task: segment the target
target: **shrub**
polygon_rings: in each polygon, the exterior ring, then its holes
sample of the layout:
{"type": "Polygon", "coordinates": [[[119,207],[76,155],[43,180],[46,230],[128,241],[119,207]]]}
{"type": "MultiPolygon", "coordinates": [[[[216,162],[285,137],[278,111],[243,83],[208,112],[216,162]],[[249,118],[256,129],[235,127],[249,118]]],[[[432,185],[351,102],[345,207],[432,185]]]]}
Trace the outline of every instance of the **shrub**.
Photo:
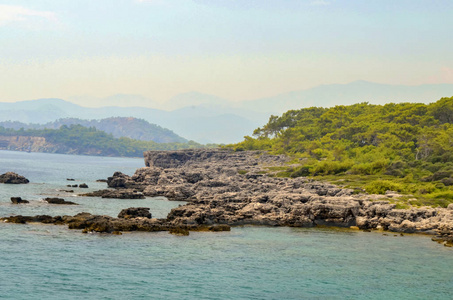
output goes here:
{"type": "Polygon", "coordinates": [[[302,166],[298,168],[295,171],[290,174],[290,177],[294,178],[304,176],[309,176],[310,174],[310,167],[308,166],[302,166]]]}
{"type": "Polygon", "coordinates": [[[396,161],[391,164],[387,166],[384,174],[399,177],[404,177],[405,175],[405,169],[407,166],[407,164],[405,162],[401,161],[396,161]]]}
{"type": "Polygon", "coordinates": [[[353,165],[353,161],[320,161],[322,162],[318,162],[314,167],[313,165],[312,174],[315,175],[333,175],[345,172],[350,169],[353,165]]]}
{"type": "Polygon", "coordinates": [[[377,160],[377,161],[369,163],[365,163],[357,164],[352,167],[350,171],[351,174],[374,175],[379,173],[386,168],[389,162],[388,160],[377,160]]]}
{"type": "Polygon", "coordinates": [[[385,180],[376,180],[366,184],[364,188],[367,193],[374,194],[385,194],[385,192],[389,190],[401,192],[403,189],[402,185],[391,181],[385,180]]]}

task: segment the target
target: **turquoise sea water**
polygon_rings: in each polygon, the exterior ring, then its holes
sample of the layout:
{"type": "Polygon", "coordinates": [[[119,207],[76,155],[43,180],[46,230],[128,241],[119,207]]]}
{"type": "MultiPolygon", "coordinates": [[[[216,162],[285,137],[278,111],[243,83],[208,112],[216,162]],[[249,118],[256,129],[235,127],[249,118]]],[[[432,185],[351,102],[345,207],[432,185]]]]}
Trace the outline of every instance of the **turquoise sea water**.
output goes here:
{"type": "MultiPolygon", "coordinates": [[[[0,223],[0,299],[453,299],[453,250],[432,242],[428,236],[416,235],[397,236],[348,230],[265,227],[242,227],[219,233],[193,232],[187,237],[174,236],[167,233],[125,233],[120,236],[97,234],[83,234],[77,230],[69,230],[64,226],[33,224],[24,225],[0,223]]],[[[64,198],[76,202],[79,206],[58,206],[45,203],[39,200],[48,195],[61,194],[57,191],[68,183],[65,178],[76,178],[76,183],[85,182],[93,189],[105,187],[105,183],[94,183],[96,179],[105,178],[117,170],[131,175],[136,168],[143,166],[143,161],[136,159],[108,158],[27,153],[0,151],[0,173],[14,171],[24,175],[33,182],[28,185],[0,185],[0,216],[15,214],[74,214],[81,211],[115,215],[123,208],[134,206],[147,206],[158,217],[164,216],[171,208],[180,204],[162,199],[129,200],[71,197],[64,198]],[[33,201],[28,205],[11,205],[10,196],[20,196],[33,201]]]]}

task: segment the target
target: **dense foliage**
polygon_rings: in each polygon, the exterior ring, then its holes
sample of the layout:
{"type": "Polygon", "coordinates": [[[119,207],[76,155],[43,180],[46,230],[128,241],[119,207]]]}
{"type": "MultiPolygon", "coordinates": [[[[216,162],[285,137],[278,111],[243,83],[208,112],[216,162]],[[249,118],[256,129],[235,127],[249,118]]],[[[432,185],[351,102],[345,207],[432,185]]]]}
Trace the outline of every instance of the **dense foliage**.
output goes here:
{"type": "Polygon", "coordinates": [[[453,176],[453,98],[444,98],[428,105],[417,103],[391,103],[384,105],[374,105],[363,103],[347,106],[337,106],[330,108],[322,108],[314,107],[288,111],[281,116],[271,116],[268,123],[254,132],[254,138],[247,136],[243,142],[230,146],[237,150],[255,149],[268,150],[277,154],[289,154],[299,159],[301,166],[285,171],[288,176],[335,176],[339,178],[367,176],[374,179],[363,186],[370,192],[384,193],[387,189],[419,195],[428,194],[432,197],[436,196],[453,199],[453,176]],[[440,196],[432,193],[445,193],[440,196]]]}
{"type": "Polygon", "coordinates": [[[154,150],[172,150],[188,148],[200,148],[205,146],[192,141],[185,143],[158,143],[151,141],[144,141],[136,140],[124,137],[120,138],[114,138],[112,134],[108,134],[93,127],[84,127],[80,125],[72,125],[68,126],[64,125],[57,129],[22,129],[16,130],[8,128],[0,127],[0,136],[23,136],[44,137],[47,142],[59,146],[52,151],[59,153],[89,154],[112,156],[143,157],[143,151],[154,150]]]}

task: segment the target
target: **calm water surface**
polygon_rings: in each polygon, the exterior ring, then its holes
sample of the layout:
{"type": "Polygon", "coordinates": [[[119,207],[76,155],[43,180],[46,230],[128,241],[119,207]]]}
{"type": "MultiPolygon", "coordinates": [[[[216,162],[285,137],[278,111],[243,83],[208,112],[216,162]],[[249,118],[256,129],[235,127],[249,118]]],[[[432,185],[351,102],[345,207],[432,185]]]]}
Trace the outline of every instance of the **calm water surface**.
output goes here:
{"type": "MultiPolygon", "coordinates": [[[[233,228],[231,232],[213,233],[192,233],[187,237],[179,237],[164,233],[125,233],[121,236],[98,234],[84,234],[76,230],[69,230],[64,226],[28,224],[24,225],[0,223],[0,299],[453,299],[453,250],[432,242],[428,236],[414,235],[397,236],[346,230],[290,228],[248,227],[233,228]]],[[[48,214],[52,215],[73,214],[84,211],[115,216],[123,208],[134,206],[149,206],[154,216],[163,217],[174,207],[182,203],[168,201],[163,198],[149,198],[142,200],[126,200],[76,197],[74,193],[59,192],[68,183],[65,178],[74,178],[76,183],[86,182],[91,190],[105,188],[105,183],[95,183],[96,179],[109,177],[117,170],[130,175],[145,163],[140,159],[107,158],[0,151],[0,173],[14,171],[29,178],[32,183],[27,185],[0,185],[0,216],[15,214],[48,214]],[[62,195],[65,199],[79,203],[79,206],[59,206],[46,204],[40,200],[48,195],[62,195]],[[28,205],[11,205],[10,196],[20,196],[33,201],[28,205]]]]}

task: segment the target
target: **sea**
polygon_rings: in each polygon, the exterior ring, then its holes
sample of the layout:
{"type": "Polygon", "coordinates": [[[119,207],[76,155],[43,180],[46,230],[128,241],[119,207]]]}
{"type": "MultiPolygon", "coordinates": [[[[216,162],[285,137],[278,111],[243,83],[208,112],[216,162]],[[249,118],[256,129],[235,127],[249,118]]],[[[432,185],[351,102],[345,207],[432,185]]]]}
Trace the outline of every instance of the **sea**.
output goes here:
{"type": "MultiPolygon", "coordinates": [[[[69,230],[65,225],[21,224],[0,223],[0,299],[453,299],[453,249],[431,241],[431,236],[358,231],[350,229],[316,228],[260,227],[255,226],[235,227],[229,232],[191,232],[189,236],[176,236],[163,232],[152,233],[132,232],[121,235],[99,234],[84,234],[79,230],[69,230]]],[[[95,181],[109,177],[117,170],[131,176],[136,169],[144,166],[144,159],[101,157],[0,151],[0,174],[12,171],[27,177],[31,183],[24,185],[12,185],[0,184],[0,217],[15,215],[74,215],[80,212],[116,216],[122,209],[130,207],[149,207],[154,217],[165,217],[171,209],[183,204],[160,197],[135,200],[108,199],[76,196],[80,193],[106,188],[106,183],[95,181]],[[62,197],[80,205],[72,206],[48,204],[41,199],[52,196],[62,197]],[[15,195],[31,201],[28,205],[13,205],[9,199],[15,195]],[[86,183],[89,189],[71,188],[66,185],[86,183]]]]}

